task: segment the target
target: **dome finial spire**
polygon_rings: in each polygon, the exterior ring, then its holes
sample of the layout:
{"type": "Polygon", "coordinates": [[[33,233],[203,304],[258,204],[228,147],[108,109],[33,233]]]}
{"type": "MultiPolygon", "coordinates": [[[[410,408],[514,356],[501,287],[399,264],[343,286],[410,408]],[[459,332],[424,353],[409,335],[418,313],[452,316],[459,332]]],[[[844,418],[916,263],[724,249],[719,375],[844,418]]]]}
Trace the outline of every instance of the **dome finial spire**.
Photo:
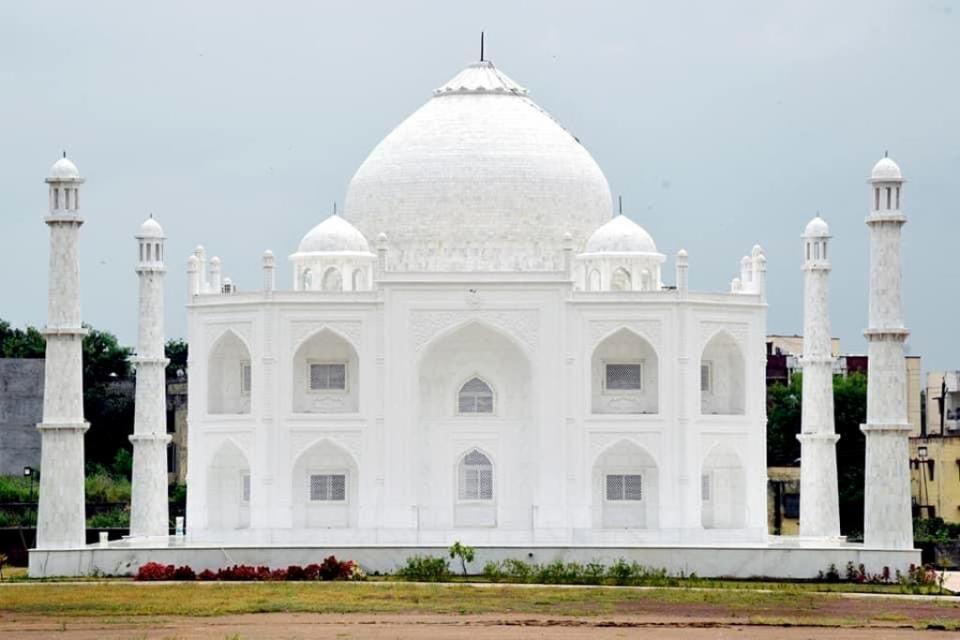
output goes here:
{"type": "Polygon", "coordinates": [[[622,195],[618,195],[618,209],[619,215],[623,215],[622,208],[622,195]]]}
{"type": "Polygon", "coordinates": [[[480,61],[483,62],[484,60],[484,33],[485,32],[481,31],[481,38],[480,57],[480,61]]]}
{"type": "Polygon", "coordinates": [[[65,158],[67,157],[66,151],[64,150],[62,150],[62,157],[65,158]]]}

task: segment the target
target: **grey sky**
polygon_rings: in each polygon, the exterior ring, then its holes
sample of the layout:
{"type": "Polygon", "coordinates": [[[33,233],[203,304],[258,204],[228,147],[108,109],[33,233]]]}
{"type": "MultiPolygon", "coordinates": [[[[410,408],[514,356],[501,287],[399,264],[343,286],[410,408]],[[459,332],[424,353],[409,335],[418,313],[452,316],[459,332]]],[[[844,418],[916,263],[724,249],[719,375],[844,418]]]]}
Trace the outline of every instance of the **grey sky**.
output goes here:
{"type": "Polygon", "coordinates": [[[168,233],[167,335],[184,336],[185,260],[197,242],[224,260],[224,271],[244,290],[259,287],[259,257],[266,247],[278,254],[280,285],[290,286],[288,256],[306,231],[328,214],[334,200],[342,203],[350,177],[376,143],[430,96],[430,92],[478,56],[479,30],[487,30],[487,55],[584,142],[625,204],[625,211],[646,228],[669,259],[664,278],[672,284],[673,256],[681,246],[689,251],[691,288],[723,290],[737,273],[739,257],[758,241],[768,250],[770,332],[801,332],[800,232],[819,209],[833,231],[832,323],[847,352],[863,352],[867,309],[867,175],[886,148],[907,176],[904,286],[910,350],[923,356],[925,369],[960,368],[960,345],[955,340],[960,299],[954,288],[960,190],[960,2],[928,2],[517,2],[505,2],[159,2],[3,2],[0,11],[0,316],[18,325],[46,322],[46,171],[64,147],[88,180],[80,201],[87,222],[81,234],[84,321],[114,332],[127,344],[135,342],[137,294],[132,233],[153,212],[168,233]]]}

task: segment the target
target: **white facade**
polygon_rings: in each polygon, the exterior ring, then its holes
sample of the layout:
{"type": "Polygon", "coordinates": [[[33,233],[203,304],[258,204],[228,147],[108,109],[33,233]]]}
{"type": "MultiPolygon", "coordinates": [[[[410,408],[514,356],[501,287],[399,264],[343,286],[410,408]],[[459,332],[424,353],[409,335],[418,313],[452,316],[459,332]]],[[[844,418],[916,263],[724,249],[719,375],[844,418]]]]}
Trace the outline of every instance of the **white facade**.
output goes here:
{"type": "Polygon", "coordinates": [[[167,483],[167,447],[170,437],[166,432],[166,385],[165,368],[168,362],[165,356],[163,323],[164,297],[163,279],[166,269],[164,263],[164,232],[152,216],[143,223],[136,238],[139,258],[136,270],[139,278],[139,324],[137,352],[134,362],[136,369],[136,384],[134,434],[130,438],[133,445],[133,463],[130,532],[133,537],[168,536],[169,530],[167,483]]]}
{"type": "Polygon", "coordinates": [[[903,344],[909,333],[904,326],[901,296],[901,230],[907,219],[902,212],[902,189],[904,181],[899,167],[889,157],[884,157],[873,168],[870,181],[870,213],[866,220],[870,233],[870,269],[869,328],[864,332],[868,342],[868,381],[867,422],[861,428],[866,437],[864,537],[865,546],[883,548],[913,548],[910,480],[908,438],[911,428],[907,418],[906,387],[906,371],[903,354],[903,344]]]}
{"type": "Polygon", "coordinates": [[[82,545],[85,541],[84,435],[90,425],[84,420],[82,378],[82,340],[87,331],[81,325],[79,277],[79,231],[83,221],[79,212],[80,185],[84,182],[75,166],[65,155],[52,166],[46,182],[49,186],[49,213],[45,220],[50,232],[48,322],[43,332],[46,339],[43,421],[37,426],[41,433],[41,471],[37,526],[37,548],[66,548],[82,545]]]}
{"type": "Polygon", "coordinates": [[[730,292],[702,293],[687,290],[687,253],[678,253],[676,287],[663,286],[663,257],[646,231],[625,216],[613,217],[607,181],[587,151],[516,84],[487,62],[463,70],[377,146],[351,181],[344,216],[330,216],[307,234],[293,255],[293,290],[275,290],[273,254],[264,255],[262,290],[236,291],[224,285],[220,264],[200,247],[189,259],[189,401],[188,538],[193,542],[300,544],[447,544],[456,537],[472,544],[699,544],[766,540],[765,349],[765,256],[758,246],[742,261],[730,292]]]}
{"type": "Polygon", "coordinates": [[[838,480],[837,475],[836,446],[839,436],[835,433],[833,391],[833,371],[834,363],[829,315],[829,275],[831,267],[828,252],[830,236],[826,222],[818,215],[807,226],[803,235],[804,306],[803,377],[801,432],[798,436],[801,446],[800,536],[834,538],[840,537],[838,480]]]}

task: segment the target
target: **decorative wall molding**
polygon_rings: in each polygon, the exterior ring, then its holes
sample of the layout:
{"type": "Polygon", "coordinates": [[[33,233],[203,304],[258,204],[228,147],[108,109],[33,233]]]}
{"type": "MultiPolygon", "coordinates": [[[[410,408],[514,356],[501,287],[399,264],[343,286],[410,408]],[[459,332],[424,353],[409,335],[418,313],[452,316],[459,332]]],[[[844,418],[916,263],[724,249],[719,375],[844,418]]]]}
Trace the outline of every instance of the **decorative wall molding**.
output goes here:
{"type": "Polygon", "coordinates": [[[362,329],[362,323],[358,320],[338,320],[336,321],[290,321],[290,332],[291,348],[294,352],[307,337],[324,329],[328,329],[342,336],[349,341],[357,352],[361,351],[362,329]]]}
{"type": "Polygon", "coordinates": [[[361,434],[356,431],[318,431],[314,429],[308,430],[292,430],[290,436],[291,461],[297,460],[307,449],[319,442],[327,440],[349,452],[358,465],[361,461],[361,434]]]}
{"type": "Polygon", "coordinates": [[[709,340],[720,330],[724,330],[731,334],[737,342],[741,349],[745,352],[748,339],[749,331],[747,323],[743,322],[700,321],[701,333],[701,338],[700,342],[701,352],[709,340]]]}
{"type": "Polygon", "coordinates": [[[510,310],[477,309],[473,310],[411,310],[410,315],[410,330],[414,350],[419,351],[436,336],[445,330],[475,320],[488,324],[501,330],[518,340],[531,352],[537,349],[539,338],[539,319],[537,310],[510,310]]]}
{"type": "Polygon", "coordinates": [[[592,352],[602,340],[620,329],[627,329],[639,335],[649,342],[658,354],[662,352],[662,324],[660,320],[590,320],[588,333],[592,352]]]}

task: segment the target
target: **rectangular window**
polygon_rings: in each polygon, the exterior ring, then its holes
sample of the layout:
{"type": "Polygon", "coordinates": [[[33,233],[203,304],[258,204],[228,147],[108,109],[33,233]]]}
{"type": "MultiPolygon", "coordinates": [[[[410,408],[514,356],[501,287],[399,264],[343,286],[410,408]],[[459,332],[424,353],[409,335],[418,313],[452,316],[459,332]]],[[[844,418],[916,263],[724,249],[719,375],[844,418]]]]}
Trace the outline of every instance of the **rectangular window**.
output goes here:
{"type": "Polygon", "coordinates": [[[493,500],[493,495],[492,488],[493,484],[492,467],[484,465],[471,466],[463,466],[461,470],[462,475],[459,490],[459,500],[493,500]]]}
{"type": "Polygon", "coordinates": [[[886,207],[888,210],[891,209],[891,205],[892,205],[891,199],[892,191],[890,187],[886,187],[886,207]]]}
{"type": "Polygon", "coordinates": [[[250,395],[252,386],[252,368],[250,362],[242,362],[240,366],[240,375],[241,377],[240,384],[241,395],[250,395]]]}
{"type": "Polygon", "coordinates": [[[820,243],[815,241],[814,246],[814,258],[816,259],[820,259],[820,243]]]}
{"type": "Polygon", "coordinates": [[[346,380],[346,365],[342,363],[336,364],[309,364],[309,388],[314,391],[321,390],[345,390],[346,380]]]}
{"type": "Polygon", "coordinates": [[[896,187],[896,209],[899,210],[901,205],[900,204],[900,187],[896,187]]]}
{"type": "Polygon", "coordinates": [[[242,474],[242,500],[245,504],[250,502],[251,488],[251,478],[250,474],[242,474]]]}
{"type": "Polygon", "coordinates": [[[784,495],[784,517],[788,518],[795,519],[800,517],[800,498],[799,494],[789,493],[784,495]]]}
{"type": "Polygon", "coordinates": [[[638,501],[642,500],[642,475],[636,474],[614,474],[606,476],[606,496],[608,501],[638,501]]]}
{"type": "Polygon", "coordinates": [[[823,259],[826,260],[827,258],[827,244],[824,240],[822,244],[823,248],[823,259]]]}
{"type": "Polygon", "coordinates": [[[703,474],[701,477],[701,498],[703,502],[708,502],[711,498],[711,479],[709,474],[703,474]]]}
{"type": "Polygon", "coordinates": [[[174,443],[169,443],[167,447],[167,473],[176,473],[177,469],[177,445],[174,443]]]}
{"type": "Polygon", "coordinates": [[[342,502],[346,500],[346,478],[345,474],[314,474],[309,476],[310,482],[309,488],[311,501],[342,502]]]}
{"type": "Polygon", "coordinates": [[[712,362],[708,361],[701,362],[700,379],[701,392],[710,392],[712,389],[712,362]]]}
{"type": "Polygon", "coordinates": [[[642,390],[642,363],[635,363],[633,364],[606,364],[606,389],[611,390],[642,390]]]}
{"type": "Polygon", "coordinates": [[[879,211],[880,207],[880,190],[879,188],[875,188],[875,203],[874,210],[875,210],[879,211]]]}

